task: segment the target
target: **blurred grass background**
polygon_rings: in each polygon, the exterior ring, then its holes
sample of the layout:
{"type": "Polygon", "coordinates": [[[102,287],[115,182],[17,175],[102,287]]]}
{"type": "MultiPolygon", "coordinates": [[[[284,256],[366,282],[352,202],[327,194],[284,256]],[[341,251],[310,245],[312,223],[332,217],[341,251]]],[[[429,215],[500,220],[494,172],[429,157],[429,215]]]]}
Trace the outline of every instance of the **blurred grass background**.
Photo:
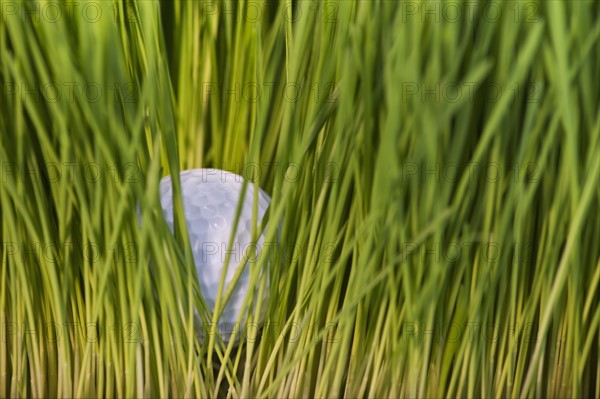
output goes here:
{"type": "MultiPolygon", "coordinates": [[[[55,2],[2,0],[0,34],[1,142],[0,397],[205,397],[223,395],[238,397],[600,397],[599,345],[600,301],[600,4],[596,1],[193,1],[55,2]],[[194,308],[202,308],[183,223],[172,237],[161,218],[157,184],[161,176],[210,165],[249,177],[273,196],[268,219],[283,220],[280,247],[268,251],[274,261],[257,263],[270,269],[270,302],[246,305],[267,308],[262,338],[243,340],[241,345],[196,341],[192,320],[194,308]],[[137,224],[136,202],[148,223],[137,224]]],[[[267,229],[267,241],[275,240],[276,224],[267,229]]]]}

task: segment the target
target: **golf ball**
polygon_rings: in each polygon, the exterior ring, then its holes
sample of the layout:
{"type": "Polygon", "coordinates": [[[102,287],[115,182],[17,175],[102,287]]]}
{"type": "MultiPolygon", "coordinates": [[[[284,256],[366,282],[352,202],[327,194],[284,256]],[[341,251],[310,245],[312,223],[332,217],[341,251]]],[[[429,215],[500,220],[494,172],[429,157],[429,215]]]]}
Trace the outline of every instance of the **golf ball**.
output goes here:
{"type": "MultiPolygon", "coordinates": [[[[264,232],[252,243],[252,218],[254,198],[254,185],[248,182],[233,242],[229,247],[229,242],[234,225],[236,209],[242,193],[243,178],[236,174],[216,169],[192,169],[180,172],[183,207],[201,293],[209,310],[213,311],[217,298],[220,280],[223,273],[226,256],[230,256],[229,263],[226,273],[223,294],[228,290],[239,267],[245,267],[217,324],[218,332],[225,342],[229,340],[233,331],[237,331],[236,341],[244,327],[245,317],[236,325],[236,321],[248,289],[251,264],[258,261],[264,248],[264,232]]],[[[160,181],[160,198],[164,216],[172,231],[174,224],[172,180],[168,175],[160,181]]],[[[270,197],[260,188],[258,194],[257,226],[259,226],[270,202],[270,197]]],[[[198,325],[200,318],[196,314],[196,324],[201,340],[208,331],[215,332],[214,326],[210,329],[203,325],[198,325]]]]}

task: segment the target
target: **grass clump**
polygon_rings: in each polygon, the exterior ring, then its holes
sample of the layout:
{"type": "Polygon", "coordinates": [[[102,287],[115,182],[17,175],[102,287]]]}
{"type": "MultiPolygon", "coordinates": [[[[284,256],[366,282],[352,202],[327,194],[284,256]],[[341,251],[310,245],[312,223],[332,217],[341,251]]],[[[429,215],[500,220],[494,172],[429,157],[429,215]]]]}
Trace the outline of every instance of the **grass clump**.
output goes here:
{"type": "Polygon", "coordinates": [[[296,1],[70,2],[14,1],[1,4],[0,47],[0,164],[3,170],[0,191],[0,396],[71,397],[212,397],[466,397],[598,397],[600,390],[599,346],[600,300],[600,90],[600,12],[597,2],[401,1],[296,1]],[[269,268],[269,303],[249,297],[244,312],[261,307],[268,315],[257,340],[248,328],[239,346],[222,342],[214,335],[202,343],[195,336],[193,310],[203,309],[182,212],[179,184],[174,184],[177,227],[172,235],[159,212],[158,182],[162,176],[209,165],[241,174],[273,196],[268,220],[283,220],[266,228],[266,242],[276,242],[252,268],[269,268]]]}

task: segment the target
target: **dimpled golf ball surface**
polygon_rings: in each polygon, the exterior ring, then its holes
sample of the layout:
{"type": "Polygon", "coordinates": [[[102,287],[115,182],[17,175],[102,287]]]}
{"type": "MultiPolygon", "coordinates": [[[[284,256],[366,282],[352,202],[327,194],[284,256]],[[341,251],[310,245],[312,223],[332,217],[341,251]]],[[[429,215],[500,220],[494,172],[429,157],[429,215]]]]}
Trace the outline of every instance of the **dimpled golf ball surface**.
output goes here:
{"type": "MultiPolygon", "coordinates": [[[[258,261],[264,246],[264,233],[253,244],[251,235],[252,227],[252,216],[254,197],[254,185],[248,182],[243,204],[232,247],[227,246],[234,226],[236,208],[242,192],[243,177],[232,173],[215,169],[194,169],[181,172],[180,177],[185,217],[201,292],[209,310],[213,310],[216,301],[226,255],[231,253],[223,293],[228,289],[247,249],[254,250],[246,264],[231,297],[220,318],[218,328],[219,333],[224,340],[228,341],[247,292],[251,263],[258,261]]],[[[172,181],[170,175],[161,180],[160,185],[161,206],[166,220],[172,231],[174,223],[172,181]]],[[[259,188],[257,222],[259,226],[271,199],[263,190],[259,188]]],[[[200,327],[199,335],[202,339],[208,329],[200,327]]],[[[236,338],[238,339],[245,320],[242,319],[236,338]]]]}

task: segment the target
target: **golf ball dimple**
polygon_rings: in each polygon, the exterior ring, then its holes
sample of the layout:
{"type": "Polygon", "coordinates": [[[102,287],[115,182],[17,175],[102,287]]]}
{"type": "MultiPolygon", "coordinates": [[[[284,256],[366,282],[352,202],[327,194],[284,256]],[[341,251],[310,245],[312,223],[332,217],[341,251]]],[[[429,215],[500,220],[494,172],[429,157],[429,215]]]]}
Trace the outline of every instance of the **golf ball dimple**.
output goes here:
{"type": "Polygon", "coordinates": [[[217,214],[216,213],[217,211],[213,205],[203,205],[200,210],[203,217],[208,218],[212,217],[217,214]]]}
{"type": "MultiPolygon", "coordinates": [[[[245,266],[229,300],[219,320],[218,331],[224,341],[228,341],[248,290],[251,264],[259,261],[264,243],[264,233],[253,243],[251,234],[253,223],[252,218],[254,199],[254,185],[248,182],[232,246],[228,246],[235,219],[236,209],[242,193],[243,178],[233,173],[215,169],[191,169],[180,173],[182,196],[185,217],[201,292],[208,308],[213,311],[216,302],[220,280],[224,270],[224,263],[228,254],[230,258],[223,293],[227,292],[239,267],[245,266]],[[244,260],[244,252],[249,248],[254,251],[244,260]]],[[[165,218],[172,231],[173,227],[173,196],[171,176],[167,176],[160,181],[161,204],[165,218]]],[[[256,221],[258,227],[270,203],[270,198],[263,190],[259,188],[256,221]]],[[[236,338],[239,337],[246,319],[241,319],[236,338]]],[[[201,328],[199,335],[203,338],[206,329],[201,328]]]]}
{"type": "Polygon", "coordinates": [[[213,231],[218,232],[223,231],[227,225],[227,223],[224,218],[223,218],[219,216],[214,216],[210,221],[210,226],[213,231]]]}

